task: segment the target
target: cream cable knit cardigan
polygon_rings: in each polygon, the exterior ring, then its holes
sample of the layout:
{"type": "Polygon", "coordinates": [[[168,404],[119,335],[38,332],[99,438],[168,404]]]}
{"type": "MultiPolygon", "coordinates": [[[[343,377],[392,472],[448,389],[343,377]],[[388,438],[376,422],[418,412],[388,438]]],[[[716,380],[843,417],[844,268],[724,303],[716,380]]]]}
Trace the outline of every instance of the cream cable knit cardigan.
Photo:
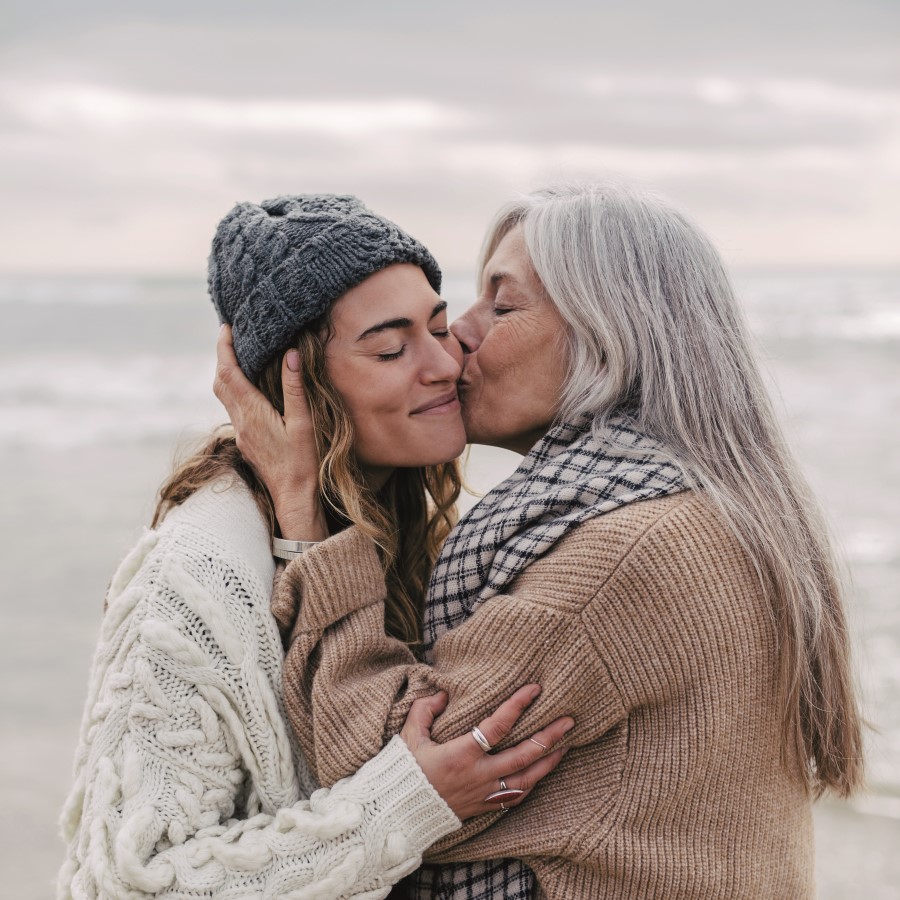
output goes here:
{"type": "Polygon", "coordinates": [[[382,898],[391,884],[419,865],[424,849],[461,825],[425,777],[400,737],[395,739],[351,777],[319,791],[286,726],[281,685],[283,649],[269,603],[274,570],[267,530],[248,490],[239,482],[205,488],[169,514],[158,530],[148,532],[121,565],[113,579],[92,670],[76,761],[76,782],[61,819],[69,854],[58,879],[60,898],[198,898],[382,898]]]}

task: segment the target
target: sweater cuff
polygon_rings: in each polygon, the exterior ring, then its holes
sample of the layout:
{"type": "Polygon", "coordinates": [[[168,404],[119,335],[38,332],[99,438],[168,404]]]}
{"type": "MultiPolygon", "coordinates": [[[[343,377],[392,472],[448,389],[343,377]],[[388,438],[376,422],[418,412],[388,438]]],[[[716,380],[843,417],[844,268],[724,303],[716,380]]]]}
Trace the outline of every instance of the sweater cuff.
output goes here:
{"type": "Polygon", "coordinates": [[[288,564],[284,575],[300,610],[304,629],[324,629],[358,610],[385,600],[387,595],[381,562],[374,542],[356,527],[352,526],[322,542],[288,564]]]}
{"type": "Polygon", "coordinates": [[[350,795],[360,803],[377,805],[376,814],[387,833],[401,833],[406,840],[408,851],[407,858],[421,857],[429,847],[443,837],[459,829],[463,825],[427,778],[400,735],[394,737],[376,756],[361,767],[356,774],[335,785],[331,795],[350,795]]]}

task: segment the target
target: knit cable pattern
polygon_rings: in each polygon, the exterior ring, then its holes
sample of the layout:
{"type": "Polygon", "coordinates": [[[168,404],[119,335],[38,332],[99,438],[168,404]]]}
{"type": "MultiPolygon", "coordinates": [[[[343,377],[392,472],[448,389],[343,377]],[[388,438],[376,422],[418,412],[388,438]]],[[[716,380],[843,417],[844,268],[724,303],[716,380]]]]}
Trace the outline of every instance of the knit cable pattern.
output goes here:
{"type": "Polygon", "coordinates": [[[59,879],[60,898],[215,897],[382,897],[396,879],[417,866],[424,848],[459,823],[430,785],[398,738],[354,776],[327,790],[318,790],[286,727],[281,689],[282,652],[279,634],[269,610],[271,559],[262,573],[234,550],[246,536],[224,544],[217,535],[224,528],[268,542],[253,501],[236,485],[223,492],[206,489],[170,515],[159,531],[146,534],[114,575],[93,666],[76,762],[76,782],[63,814],[62,829],[70,850],[59,879]]]}
{"type": "Polygon", "coordinates": [[[233,325],[234,352],[248,378],[255,379],[272,356],[286,349],[295,334],[304,325],[320,317],[344,293],[374,273],[394,263],[408,263],[420,266],[434,291],[440,293],[441,273],[438,264],[426,247],[391,221],[369,210],[358,198],[348,195],[308,194],[280,197],[260,203],[239,203],[220,221],[212,243],[208,271],[208,291],[222,321],[233,325]]]}

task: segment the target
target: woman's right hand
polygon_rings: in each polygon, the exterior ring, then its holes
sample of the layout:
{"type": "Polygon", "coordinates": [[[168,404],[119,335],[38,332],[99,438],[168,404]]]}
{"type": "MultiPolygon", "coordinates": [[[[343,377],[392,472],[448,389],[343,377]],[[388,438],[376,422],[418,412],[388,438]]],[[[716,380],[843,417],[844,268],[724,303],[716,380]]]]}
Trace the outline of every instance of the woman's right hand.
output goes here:
{"type": "Polygon", "coordinates": [[[238,449],[263,480],[272,497],[282,537],[291,540],[318,541],[328,537],[326,519],[319,499],[318,456],[314,428],[306,395],[299,374],[298,350],[288,350],[281,365],[285,412],[283,418],[266,398],[245,376],[234,353],[231,327],[223,324],[217,342],[217,365],[213,391],[227,411],[233,426],[238,449]]]}
{"type": "MultiPolygon", "coordinates": [[[[489,802],[485,798],[501,789],[500,780],[510,789],[523,791],[516,796],[502,798],[503,805],[508,808],[518,805],[528,796],[539,781],[555,769],[568,748],[552,749],[575,724],[571,717],[561,717],[537,733],[513,747],[496,753],[486,753],[470,732],[444,744],[431,741],[431,726],[447,705],[447,693],[441,692],[430,697],[416,700],[411,707],[401,734],[426,776],[460,820],[500,809],[500,800],[489,802]]],[[[491,715],[476,725],[492,747],[500,743],[540,692],[539,685],[527,685],[516,692],[491,715]]]]}

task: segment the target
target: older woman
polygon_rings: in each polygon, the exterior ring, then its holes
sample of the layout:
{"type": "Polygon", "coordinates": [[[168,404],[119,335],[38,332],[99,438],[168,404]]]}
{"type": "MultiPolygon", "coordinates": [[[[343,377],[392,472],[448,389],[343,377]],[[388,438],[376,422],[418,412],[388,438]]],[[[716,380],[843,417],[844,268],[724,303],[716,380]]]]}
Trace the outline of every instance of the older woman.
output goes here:
{"type": "MultiPolygon", "coordinates": [[[[716,250],[688,219],[659,199],[622,187],[601,185],[544,189],[502,210],[486,237],[479,300],[453,327],[467,354],[460,386],[468,440],[509,448],[526,455],[517,471],[482,500],[451,532],[434,567],[426,613],[424,662],[383,631],[384,586],[373,543],[350,527],[290,563],[275,603],[294,627],[284,675],[289,716],[325,784],[353,770],[392,735],[414,698],[445,687],[453,700],[434,732],[438,740],[462,734],[498,697],[526,679],[542,682],[544,695],[508,738],[526,736],[538,713],[569,712],[577,719],[566,759],[515,817],[481,816],[435,846],[410,888],[417,897],[809,897],[813,894],[811,800],[826,789],[845,796],[861,785],[860,721],[853,691],[841,592],[825,529],[776,423],[731,289],[716,250]]],[[[286,432],[259,428],[251,454],[267,477],[266,456],[286,432]]],[[[237,386],[225,399],[237,410],[246,407],[248,385],[237,386]]],[[[315,460],[298,460],[293,483],[314,477],[315,460]]],[[[512,791],[529,787],[513,776],[497,786],[512,791]]],[[[288,485],[269,470],[270,487],[276,495],[288,485]]]]}

